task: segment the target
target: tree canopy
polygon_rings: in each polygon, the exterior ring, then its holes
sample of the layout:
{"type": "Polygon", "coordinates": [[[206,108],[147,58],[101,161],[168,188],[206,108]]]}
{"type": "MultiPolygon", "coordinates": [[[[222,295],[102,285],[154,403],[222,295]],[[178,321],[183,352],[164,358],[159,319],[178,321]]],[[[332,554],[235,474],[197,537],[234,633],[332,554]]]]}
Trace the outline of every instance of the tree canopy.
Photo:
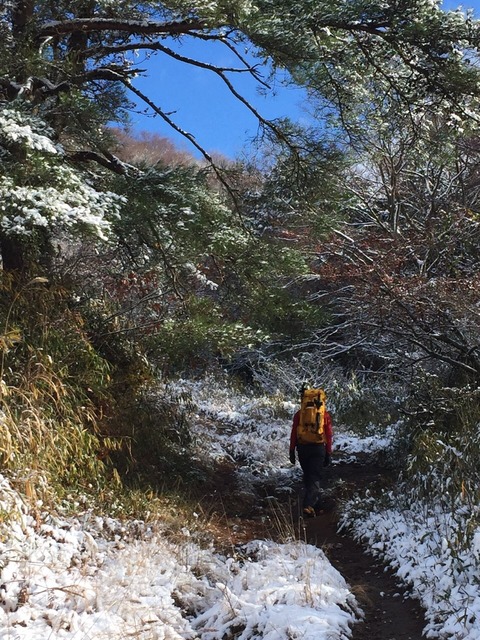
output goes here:
{"type": "MultiPolygon", "coordinates": [[[[189,2],[38,2],[25,0],[4,3],[0,18],[1,43],[0,82],[1,206],[0,247],[4,270],[17,272],[33,262],[47,267],[57,241],[67,232],[76,239],[87,231],[118,247],[115,264],[121,279],[131,269],[145,273],[161,269],[162,290],[185,302],[185,292],[198,292],[199,281],[214,283],[203,304],[223,304],[223,315],[242,318],[259,329],[266,316],[255,311],[264,283],[272,287],[272,301],[279,304],[290,283],[308,274],[308,265],[317,250],[312,228],[324,234],[343,220],[360,228],[370,224],[388,233],[426,230],[434,219],[442,219],[455,175],[462,175],[462,190],[455,186],[455,211],[476,206],[476,190],[463,188],[476,172],[474,154],[458,156],[459,135],[475,135],[479,86],[477,58],[478,24],[469,14],[442,11],[438,3],[413,0],[398,3],[313,1],[199,2],[193,8],[189,2]],[[132,95],[179,131],[173,117],[136,88],[135,79],[148,55],[169,56],[217,75],[240,101],[257,116],[269,139],[280,145],[271,155],[271,168],[256,173],[248,168],[217,171],[215,180],[199,169],[150,165],[115,155],[118,139],[109,126],[126,121],[132,95]],[[306,85],[318,110],[319,130],[304,132],[285,122],[268,122],[236,91],[235,76],[247,72],[267,91],[269,78],[262,75],[265,61],[290,72],[293,81],[306,85]],[[238,65],[229,68],[184,57],[175,44],[185,38],[217,42],[236,57],[238,65]],[[246,44],[255,46],[256,64],[242,53],[246,44]],[[272,264],[270,276],[262,265],[262,253],[272,264]]],[[[428,274],[438,264],[434,251],[421,258],[428,274]]],[[[194,132],[182,132],[198,150],[194,132]]]]}
{"type": "Polygon", "coordinates": [[[4,404],[19,422],[36,406],[81,441],[84,424],[93,434],[85,460],[100,446],[97,433],[117,438],[150,461],[172,459],[157,453],[163,442],[178,453],[188,440],[188,432],[172,441],[168,433],[169,420],[184,420],[167,406],[158,425],[157,408],[148,387],[157,376],[208,368],[214,363],[250,372],[253,365],[275,356],[362,372],[364,376],[379,374],[415,384],[423,373],[441,381],[478,382],[480,366],[478,322],[478,259],[479,236],[478,22],[468,13],[444,11],[432,0],[389,1],[281,0],[170,2],[17,0],[4,2],[0,9],[0,307],[1,392],[4,404]],[[182,131],[171,114],[137,87],[136,76],[147,73],[150,56],[170,57],[219,77],[230,92],[259,119],[261,159],[214,161],[190,131],[182,131]],[[307,129],[286,119],[268,122],[238,91],[235,79],[248,73],[267,94],[278,69],[306,88],[318,126],[307,129]],[[127,131],[133,99],[181,133],[204,156],[201,162],[152,136],[135,136],[127,131]],[[188,39],[204,44],[214,41],[237,60],[233,67],[186,57],[178,45],[188,39]]]}

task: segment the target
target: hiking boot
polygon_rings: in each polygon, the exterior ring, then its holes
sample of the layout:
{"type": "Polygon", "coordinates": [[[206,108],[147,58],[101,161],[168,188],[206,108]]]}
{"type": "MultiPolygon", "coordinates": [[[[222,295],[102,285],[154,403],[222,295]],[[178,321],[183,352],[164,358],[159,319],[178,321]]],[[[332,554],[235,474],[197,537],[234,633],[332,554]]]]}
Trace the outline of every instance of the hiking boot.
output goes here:
{"type": "Polygon", "coordinates": [[[304,517],[310,518],[315,517],[316,514],[315,511],[313,507],[306,507],[303,509],[303,513],[304,517]]]}

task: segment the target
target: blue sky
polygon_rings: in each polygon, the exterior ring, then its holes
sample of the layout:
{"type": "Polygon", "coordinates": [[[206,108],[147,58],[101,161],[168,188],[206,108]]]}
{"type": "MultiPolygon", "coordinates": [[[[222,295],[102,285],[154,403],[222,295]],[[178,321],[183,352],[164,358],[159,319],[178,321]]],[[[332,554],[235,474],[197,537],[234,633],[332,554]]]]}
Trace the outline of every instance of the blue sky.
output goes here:
{"type": "MultiPolygon", "coordinates": [[[[194,135],[198,143],[209,152],[218,152],[230,158],[238,157],[258,131],[258,123],[253,114],[230,93],[224,83],[213,73],[175,60],[163,54],[158,54],[139,66],[147,70],[147,75],[136,80],[135,85],[165,111],[171,113],[171,118],[184,130],[194,135]]],[[[281,77],[276,81],[271,91],[264,95],[258,89],[258,85],[249,74],[230,74],[229,78],[233,81],[237,90],[267,119],[287,116],[297,121],[309,121],[308,110],[303,89],[283,86],[281,77]]],[[[188,41],[176,43],[176,49],[181,55],[220,65],[239,67],[238,62],[226,48],[214,43],[188,41]]],[[[194,148],[157,116],[131,113],[133,129],[139,131],[144,130],[171,138],[178,146],[198,155],[194,148]]],[[[471,0],[462,7],[474,9],[477,16],[480,12],[480,0],[471,0]]],[[[457,8],[458,3],[451,0],[446,0],[443,6],[447,9],[457,8]]]]}
{"type": "MultiPolygon", "coordinates": [[[[230,93],[224,82],[212,72],[180,62],[161,54],[154,57],[142,68],[148,68],[148,76],[136,80],[135,84],[166,112],[171,112],[171,118],[183,129],[194,135],[198,143],[210,152],[218,152],[229,157],[237,157],[258,131],[258,122],[254,115],[230,93]]],[[[299,88],[283,86],[280,76],[266,95],[262,94],[255,79],[248,73],[227,75],[237,90],[268,120],[287,115],[296,120],[307,118],[304,108],[304,91],[299,88]]],[[[239,61],[223,46],[213,43],[187,40],[174,48],[182,55],[225,66],[240,67],[239,61]]],[[[180,146],[194,151],[187,141],[176,133],[158,117],[131,115],[135,130],[142,129],[172,138],[180,146]]]]}

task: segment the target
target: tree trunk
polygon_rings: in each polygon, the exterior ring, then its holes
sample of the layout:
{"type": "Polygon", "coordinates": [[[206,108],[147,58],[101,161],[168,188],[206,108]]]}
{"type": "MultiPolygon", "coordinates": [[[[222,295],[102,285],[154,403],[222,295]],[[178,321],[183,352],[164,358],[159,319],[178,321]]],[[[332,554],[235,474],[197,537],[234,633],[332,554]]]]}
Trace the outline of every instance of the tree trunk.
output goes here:
{"type": "Polygon", "coordinates": [[[0,236],[0,251],[2,266],[4,272],[15,273],[19,275],[25,270],[25,266],[24,249],[23,244],[20,239],[2,233],[0,236]]]}
{"type": "Polygon", "coordinates": [[[33,15],[34,4],[33,0],[17,0],[14,4],[12,12],[12,30],[15,36],[23,33],[33,15]]]}

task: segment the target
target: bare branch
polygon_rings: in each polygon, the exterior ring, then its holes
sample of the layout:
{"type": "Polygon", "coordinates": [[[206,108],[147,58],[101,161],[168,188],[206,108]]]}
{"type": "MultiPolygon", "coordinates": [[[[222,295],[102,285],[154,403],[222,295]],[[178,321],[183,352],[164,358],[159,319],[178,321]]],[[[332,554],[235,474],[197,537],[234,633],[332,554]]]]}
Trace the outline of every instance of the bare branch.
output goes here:
{"type": "Polygon", "coordinates": [[[214,38],[226,46],[237,56],[244,66],[242,68],[236,67],[223,67],[203,62],[199,60],[184,56],[158,42],[152,42],[132,43],[114,46],[103,46],[84,50],[85,57],[91,57],[97,55],[113,55],[126,52],[146,50],[151,51],[160,51],[177,60],[185,63],[212,71],[216,73],[248,73],[252,75],[258,83],[269,89],[271,88],[262,78],[255,66],[249,65],[247,61],[241,56],[234,46],[223,38],[214,38]]]}
{"type": "Polygon", "coordinates": [[[334,229],[333,232],[344,239],[348,241],[350,245],[357,255],[361,258],[363,262],[366,262],[370,264],[374,264],[374,260],[357,247],[355,241],[344,233],[338,229],[334,229]]]}

